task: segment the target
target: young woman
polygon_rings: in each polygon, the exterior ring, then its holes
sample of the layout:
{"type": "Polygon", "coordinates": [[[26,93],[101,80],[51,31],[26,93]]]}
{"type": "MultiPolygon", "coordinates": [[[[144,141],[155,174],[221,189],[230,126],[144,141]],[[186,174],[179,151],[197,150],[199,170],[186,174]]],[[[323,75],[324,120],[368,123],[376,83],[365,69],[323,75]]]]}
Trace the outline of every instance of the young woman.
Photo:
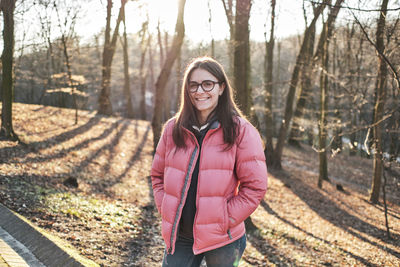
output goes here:
{"type": "Polygon", "coordinates": [[[163,266],[182,267],[199,266],[204,256],[208,267],[237,266],[246,246],[246,239],[244,221],[258,206],[265,193],[267,186],[267,172],[261,139],[256,129],[244,118],[234,103],[230,84],[222,66],[212,58],[202,57],[194,60],[187,68],[184,76],[181,97],[181,106],[177,115],[166,123],[153,160],[151,174],[155,203],[162,217],[162,233],[166,246],[164,255],[163,266]]]}

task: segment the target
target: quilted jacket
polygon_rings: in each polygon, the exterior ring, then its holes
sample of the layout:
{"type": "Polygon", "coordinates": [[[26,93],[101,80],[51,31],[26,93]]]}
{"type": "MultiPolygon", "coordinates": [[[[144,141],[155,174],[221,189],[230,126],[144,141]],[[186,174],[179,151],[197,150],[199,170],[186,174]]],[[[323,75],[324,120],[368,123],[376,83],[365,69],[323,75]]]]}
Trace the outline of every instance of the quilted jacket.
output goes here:
{"type": "Polygon", "coordinates": [[[249,122],[242,118],[238,118],[240,132],[235,143],[230,150],[225,150],[226,146],[223,140],[223,132],[218,122],[214,123],[204,138],[200,155],[196,138],[192,132],[185,129],[189,137],[185,139],[187,149],[176,149],[172,136],[172,132],[176,119],[172,119],[167,122],[157,147],[152,166],[151,175],[154,197],[157,208],[162,218],[162,235],[169,254],[173,254],[175,250],[175,243],[179,229],[178,225],[189,188],[194,167],[198,157],[200,157],[196,205],[196,213],[193,228],[194,243],[193,248],[194,254],[198,254],[221,247],[238,239],[245,233],[244,220],[257,208],[267,189],[267,169],[261,139],[258,132],[249,122]]]}

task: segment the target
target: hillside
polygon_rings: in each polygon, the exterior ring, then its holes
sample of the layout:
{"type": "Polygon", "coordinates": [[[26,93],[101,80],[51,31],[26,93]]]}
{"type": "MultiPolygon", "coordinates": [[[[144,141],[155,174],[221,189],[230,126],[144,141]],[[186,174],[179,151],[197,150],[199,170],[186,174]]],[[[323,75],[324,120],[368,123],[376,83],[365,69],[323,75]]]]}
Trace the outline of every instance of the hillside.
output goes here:
{"type": "MultiPolygon", "coordinates": [[[[160,219],[153,204],[149,174],[152,158],[152,134],[149,122],[132,120],[119,117],[98,116],[94,112],[80,111],[78,124],[74,126],[74,110],[34,105],[14,104],[14,130],[27,145],[20,145],[14,142],[0,141],[0,202],[28,218],[36,225],[69,242],[83,255],[104,266],[160,266],[163,250],[163,243],[160,234],[160,219]],[[74,183],[77,178],[78,188],[74,183]]],[[[367,194],[372,174],[372,160],[339,154],[329,159],[329,174],[334,183],[324,183],[322,191],[315,186],[318,176],[318,156],[309,146],[302,149],[285,148],[283,160],[283,171],[269,173],[269,190],[260,206],[252,216],[254,222],[260,230],[255,235],[248,235],[247,249],[240,266],[398,266],[400,259],[400,189],[399,178],[388,176],[389,219],[392,241],[387,238],[382,203],[374,206],[368,202],[367,194]],[[344,186],[344,191],[336,191],[336,182],[344,186]]]]}

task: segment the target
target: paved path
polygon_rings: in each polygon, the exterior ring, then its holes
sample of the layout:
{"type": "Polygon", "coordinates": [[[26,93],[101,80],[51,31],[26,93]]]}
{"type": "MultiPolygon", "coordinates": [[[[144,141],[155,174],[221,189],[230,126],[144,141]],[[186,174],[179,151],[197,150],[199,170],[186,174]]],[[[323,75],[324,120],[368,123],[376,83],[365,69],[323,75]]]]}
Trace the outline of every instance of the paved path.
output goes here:
{"type": "Polygon", "coordinates": [[[36,267],[44,267],[45,265],[40,262],[25,246],[15,239],[6,231],[0,227],[0,267],[27,267],[31,266],[36,267]]]}
{"type": "Polygon", "coordinates": [[[16,214],[0,203],[0,267],[41,267],[64,266],[79,267],[83,266],[82,264],[72,257],[60,247],[42,234],[30,224],[22,219],[16,214]]]}

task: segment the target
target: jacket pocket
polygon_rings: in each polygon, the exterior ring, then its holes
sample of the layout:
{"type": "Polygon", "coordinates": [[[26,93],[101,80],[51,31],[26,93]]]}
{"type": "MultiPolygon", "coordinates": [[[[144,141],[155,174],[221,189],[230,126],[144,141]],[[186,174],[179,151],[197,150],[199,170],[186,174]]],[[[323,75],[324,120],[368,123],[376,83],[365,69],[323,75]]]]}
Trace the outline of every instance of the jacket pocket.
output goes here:
{"type": "Polygon", "coordinates": [[[228,207],[228,203],[227,205],[228,200],[226,198],[224,201],[224,205],[223,209],[224,213],[223,222],[223,232],[226,233],[228,232],[229,228],[229,220],[228,207]]]}
{"type": "Polygon", "coordinates": [[[166,195],[164,191],[163,197],[161,202],[160,211],[161,215],[163,215],[164,211],[164,210],[165,202],[164,204],[165,200],[165,195],[166,195]]]}

